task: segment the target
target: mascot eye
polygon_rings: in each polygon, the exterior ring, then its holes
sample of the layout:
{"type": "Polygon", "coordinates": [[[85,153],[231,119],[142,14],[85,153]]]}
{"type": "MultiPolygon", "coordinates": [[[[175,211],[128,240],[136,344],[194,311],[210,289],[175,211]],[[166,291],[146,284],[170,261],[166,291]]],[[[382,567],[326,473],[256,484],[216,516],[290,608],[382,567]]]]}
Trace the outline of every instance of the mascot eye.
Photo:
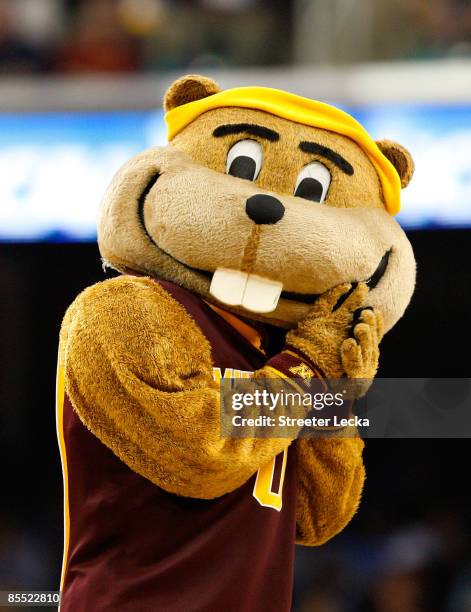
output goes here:
{"type": "Polygon", "coordinates": [[[303,168],[299,174],[296,183],[295,191],[294,195],[298,197],[321,203],[325,200],[331,181],[331,175],[329,171],[324,165],[319,162],[312,162],[303,168]]]}
{"type": "Polygon", "coordinates": [[[226,165],[226,172],[235,177],[253,181],[258,177],[261,168],[263,155],[261,146],[256,140],[247,139],[238,142],[232,146],[228,153],[226,165]]]}

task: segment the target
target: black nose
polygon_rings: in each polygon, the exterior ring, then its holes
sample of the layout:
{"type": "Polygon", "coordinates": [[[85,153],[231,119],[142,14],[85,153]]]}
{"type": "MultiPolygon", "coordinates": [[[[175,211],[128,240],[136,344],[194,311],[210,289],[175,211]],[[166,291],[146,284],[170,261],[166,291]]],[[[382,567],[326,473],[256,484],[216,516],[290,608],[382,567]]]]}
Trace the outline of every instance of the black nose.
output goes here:
{"type": "Polygon", "coordinates": [[[250,219],[257,224],[275,224],[283,218],[285,209],[282,203],[274,197],[263,194],[257,194],[247,199],[246,204],[246,212],[250,219]]]}

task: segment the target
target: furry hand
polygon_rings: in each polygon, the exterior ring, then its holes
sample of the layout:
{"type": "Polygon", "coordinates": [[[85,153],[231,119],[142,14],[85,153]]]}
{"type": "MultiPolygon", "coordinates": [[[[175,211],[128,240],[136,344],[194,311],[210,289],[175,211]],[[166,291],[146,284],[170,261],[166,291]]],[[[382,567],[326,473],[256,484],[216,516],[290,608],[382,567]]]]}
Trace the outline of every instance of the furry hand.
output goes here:
{"type": "Polygon", "coordinates": [[[342,284],[326,292],[317,300],[307,317],[299,323],[298,328],[287,333],[286,342],[302,352],[319,367],[327,378],[339,378],[345,376],[352,379],[365,379],[365,389],[354,393],[357,397],[363,394],[376,374],[379,357],[379,350],[378,346],[382,336],[382,316],[365,305],[369,290],[366,284],[360,283],[352,290],[351,284],[342,284]]]}

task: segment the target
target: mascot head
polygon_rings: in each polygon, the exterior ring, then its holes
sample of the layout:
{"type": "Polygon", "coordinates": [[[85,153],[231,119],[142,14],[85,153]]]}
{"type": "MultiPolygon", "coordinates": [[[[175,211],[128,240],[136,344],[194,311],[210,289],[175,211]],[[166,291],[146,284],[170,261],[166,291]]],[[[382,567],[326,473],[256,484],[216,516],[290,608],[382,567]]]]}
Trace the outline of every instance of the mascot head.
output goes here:
{"type": "Polygon", "coordinates": [[[412,294],[415,281],[415,263],[411,245],[394,217],[400,207],[400,189],[408,185],[413,173],[413,160],[405,148],[388,140],[375,142],[358,122],[345,112],[328,105],[274,89],[258,87],[245,87],[221,91],[215,82],[202,76],[186,76],[174,82],[164,99],[169,143],[165,148],[151,148],[132,159],[117,173],[104,198],[99,219],[99,245],[104,262],[121,271],[171,280],[206,299],[246,317],[290,328],[304,317],[320,294],[340,283],[366,281],[370,288],[369,304],[382,311],[386,331],[402,316],[412,294]]]}

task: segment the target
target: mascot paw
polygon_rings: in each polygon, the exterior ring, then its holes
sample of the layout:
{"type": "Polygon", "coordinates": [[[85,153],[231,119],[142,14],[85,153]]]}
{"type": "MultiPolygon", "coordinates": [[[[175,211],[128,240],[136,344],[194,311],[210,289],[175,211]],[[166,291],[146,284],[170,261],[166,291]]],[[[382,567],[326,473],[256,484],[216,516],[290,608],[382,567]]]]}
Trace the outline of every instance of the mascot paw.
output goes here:
{"type": "Polygon", "coordinates": [[[299,324],[297,329],[288,333],[287,342],[307,355],[320,369],[326,378],[354,377],[374,375],[378,361],[378,339],[381,333],[381,321],[371,309],[367,309],[366,302],[369,291],[366,284],[360,283],[356,286],[342,284],[328,291],[319,298],[306,318],[299,324]]]}
{"type": "Polygon", "coordinates": [[[370,386],[376,374],[379,361],[379,346],[383,333],[383,325],[382,316],[380,312],[368,308],[359,310],[356,314],[352,326],[352,336],[343,342],[341,348],[341,357],[342,365],[346,374],[351,381],[352,387],[352,396],[358,398],[365,394],[370,386]]]}

